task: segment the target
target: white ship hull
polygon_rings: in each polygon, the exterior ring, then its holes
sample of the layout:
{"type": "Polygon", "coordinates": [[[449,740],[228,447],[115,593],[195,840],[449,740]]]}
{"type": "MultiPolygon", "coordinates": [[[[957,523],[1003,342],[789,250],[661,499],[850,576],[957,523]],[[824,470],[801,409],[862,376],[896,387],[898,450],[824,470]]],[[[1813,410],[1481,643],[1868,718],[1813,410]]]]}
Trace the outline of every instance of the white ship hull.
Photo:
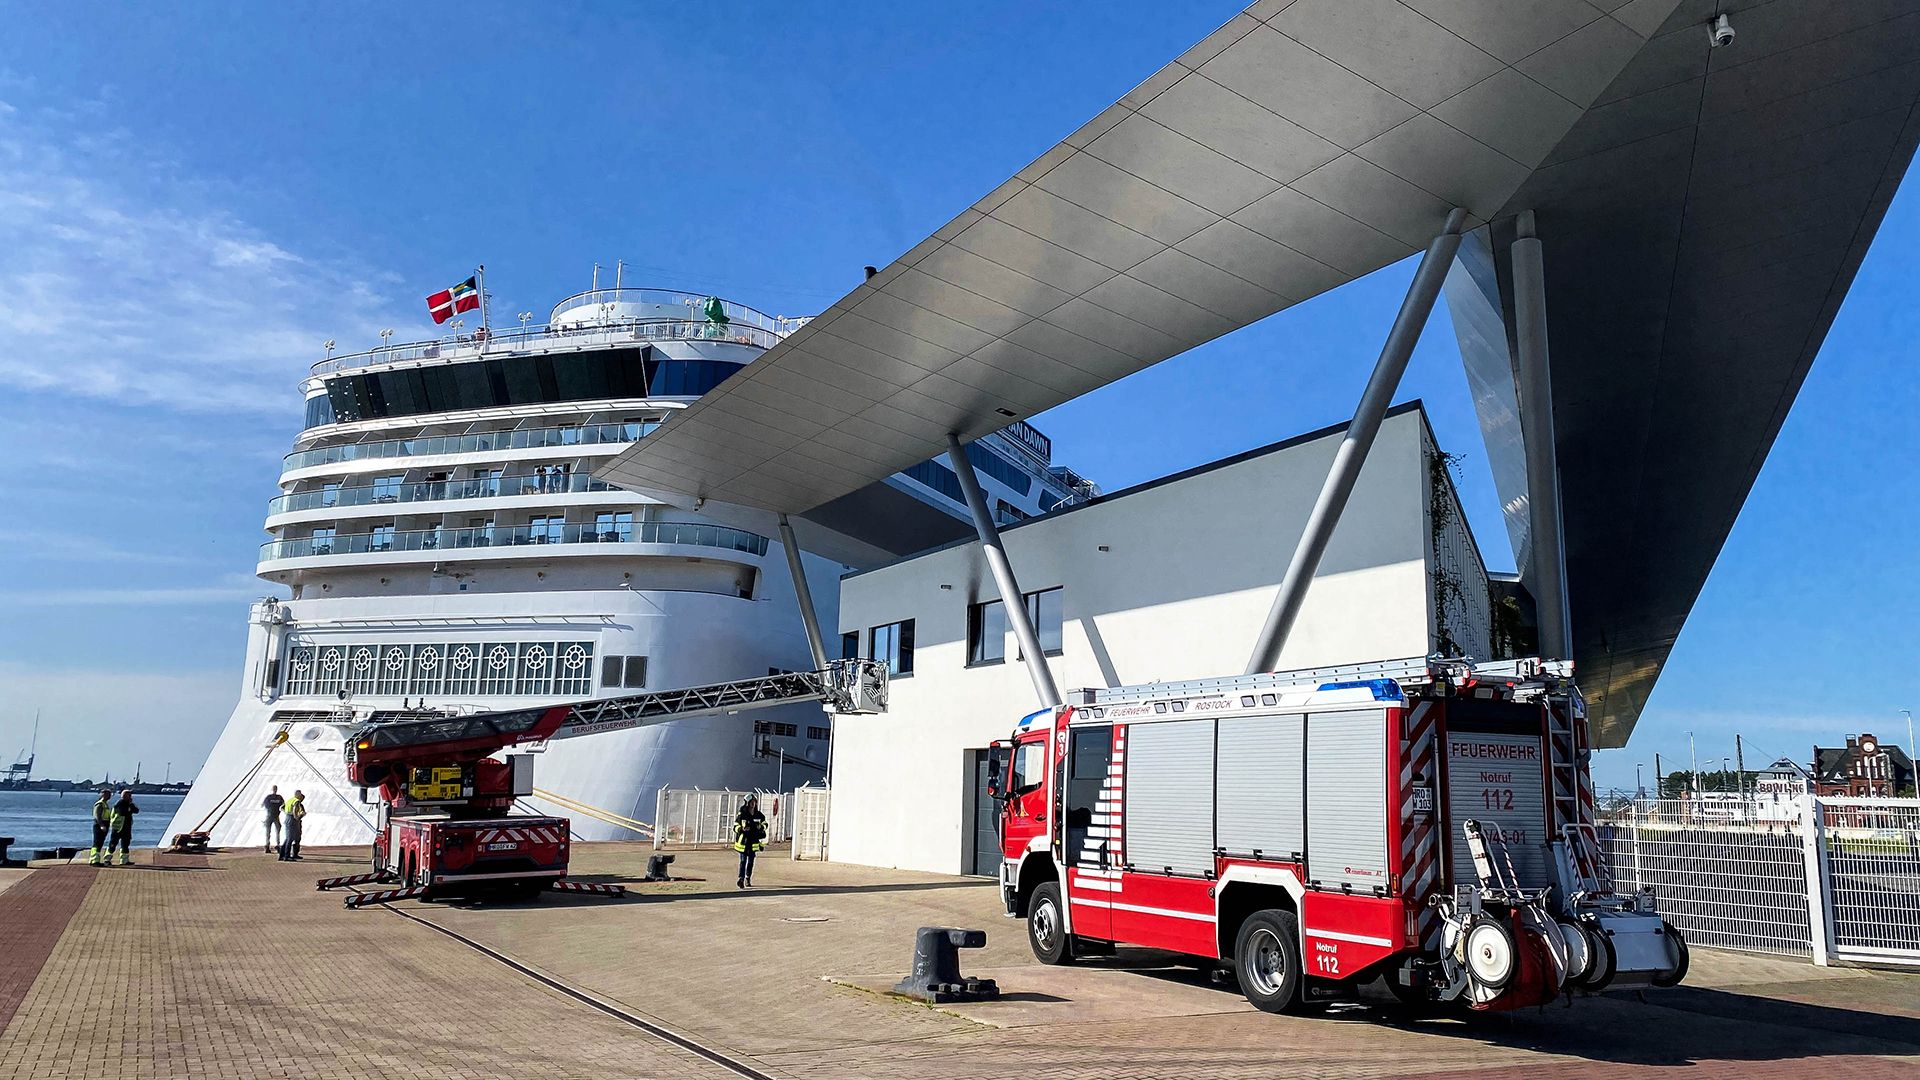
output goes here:
{"type": "MultiPolygon", "coordinates": [[[[811,666],[794,603],[694,593],[617,592],[436,597],[435,614],[423,614],[428,598],[290,602],[291,626],[385,619],[379,608],[407,607],[418,626],[337,632],[354,640],[499,641],[595,640],[595,657],[647,655],[649,688],[685,686],[811,666]],[[451,628],[463,618],[511,619],[511,627],[475,631],[451,628]],[[502,616],[499,609],[508,604],[544,613],[502,616]]],[[[820,781],[825,773],[792,759],[826,762],[826,742],[805,736],[829,722],[816,706],[791,706],[732,715],[695,718],[647,728],[552,742],[535,762],[537,787],[604,811],[650,824],[661,787],[763,789],[820,781]],[[793,724],[796,736],[771,738],[790,755],[786,766],[755,758],[755,721],[793,724]]],[[[346,782],[342,754],[345,726],[319,721],[285,722],[285,714],[324,711],[339,704],[334,698],[283,696],[268,700],[251,692],[237,705],[198,778],[168,828],[168,834],[205,828],[219,847],[264,846],[264,800],[275,785],[284,798],[302,790],[308,809],[302,842],[316,846],[369,844],[377,807],[346,782]],[[287,744],[274,747],[284,725],[287,744]]],[[[524,801],[527,811],[571,817],[576,838],[588,840],[641,839],[632,831],[535,798],[524,801]]],[[[627,692],[601,689],[597,680],[589,696],[429,699],[430,704],[502,709],[627,692]]],[[[263,650],[278,648],[282,628],[255,626],[250,640],[248,672],[262,671],[263,650]]],[[[355,710],[401,708],[401,696],[353,696],[355,710]]],[[[823,600],[834,596],[833,569],[823,563],[813,588],[823,600]]],[[[769,587],[791,588],[783,572],[769,587]]]]}

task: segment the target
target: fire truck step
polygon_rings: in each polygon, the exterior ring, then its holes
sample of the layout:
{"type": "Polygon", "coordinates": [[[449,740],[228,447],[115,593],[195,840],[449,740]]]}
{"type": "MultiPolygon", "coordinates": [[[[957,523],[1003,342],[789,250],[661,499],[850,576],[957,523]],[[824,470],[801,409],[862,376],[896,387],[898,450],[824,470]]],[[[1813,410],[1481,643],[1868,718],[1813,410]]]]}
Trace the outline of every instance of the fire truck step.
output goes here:
{"type": "Polygon", "coordinates": [[[380,883],[385,875],[373,873],[359,874],[319,879],[316,883],[316,890],[321,891],[353,885],[380,883]]]}
{"type": "Polygon", "coordinates": [[[578,882],[566,880],[554,880],[550,886],[553,891],[582,893],[615,897],[624,897],[626,890],[625,885],[584,882],[578,882]]]}
{"type": "Polygon", "coordinates": [[[346,908],[358,908],[376,904],[381,904],[424,896],[428,890],[424,885],[353,894],[343,898],[346,908]]]}

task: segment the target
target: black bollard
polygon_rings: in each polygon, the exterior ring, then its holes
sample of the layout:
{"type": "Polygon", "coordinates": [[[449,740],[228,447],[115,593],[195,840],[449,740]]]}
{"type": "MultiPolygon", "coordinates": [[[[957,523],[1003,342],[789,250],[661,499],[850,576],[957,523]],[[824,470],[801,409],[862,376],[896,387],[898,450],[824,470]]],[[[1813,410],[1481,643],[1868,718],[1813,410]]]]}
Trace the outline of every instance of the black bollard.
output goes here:
{"type": "Polygon", "coordinates": [[[1000,996],[995,981],[963,977],[960,972],[958,950],[964,948],[984,948],[987,939],[985,931],[938,927],[921,927],[916,933],[912,973],[894,987],[894,992],[934,1003],[995,1000],[1000,996]]]}
{"type": "Polygon", "coordinates": [[[651,882],[666,881],[671,880],[666,868],[674,861],[675,856],[671,854],[654,854],[649,857],[646,873],[644,880],[651,882]]]}

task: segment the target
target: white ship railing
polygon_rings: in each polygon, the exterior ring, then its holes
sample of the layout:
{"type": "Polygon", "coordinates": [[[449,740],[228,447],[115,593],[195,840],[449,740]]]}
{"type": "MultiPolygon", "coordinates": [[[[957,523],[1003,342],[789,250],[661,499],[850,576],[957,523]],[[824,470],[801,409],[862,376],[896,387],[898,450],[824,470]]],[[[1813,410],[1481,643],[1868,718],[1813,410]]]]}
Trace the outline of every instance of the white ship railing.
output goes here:
{"type": "Polygon", "coordinates": [[[586,345],[614,345],[665,340],[697,340],[733,343],[769,349],[785,335],[762,327],[738,324],[719,324],[700,319],[627,319],[570,326],[545,325],[456,335],[452,337],[381,347],[361,352],[329,357],[312,365],[311,375],[322,376],[357,368],[409,362],[465,360],[493,354],[526,354],[560,350],[571,351],[586,345]]]}
{"type": "Polygon", "coordinates": [[[259,562],[308,557],[395,552],[501,548],[557,544],[632,543],[688,545],[737,551],[764,557],[770,539],[758,534],[722,526],[689,523],[648,521],[607,523],[567,523],[514,526],[487,526],[398,531],[390,530],[275,540],[261,544],[259,562]]]}
{"type": "Polygon", "coordinates": [[[366,459],[484,452],[566,446],[633,442],[660,427],[659,421],[632,422],[514,429],[451,435],[426,436],[324,446],[290,453],[283,458],[283,472],[317,465],[366,459]]]}
{"type": "Polygon", "coordinates": [[[624,490],[617,486],[581,473],[556,477],[541,477],[535,474],[519,474],[430,482],[407,482],[333,487],[284,494],[268,501],[268,515],[315,509],[386,505],[511,496],[565,494],[624,490]]]}

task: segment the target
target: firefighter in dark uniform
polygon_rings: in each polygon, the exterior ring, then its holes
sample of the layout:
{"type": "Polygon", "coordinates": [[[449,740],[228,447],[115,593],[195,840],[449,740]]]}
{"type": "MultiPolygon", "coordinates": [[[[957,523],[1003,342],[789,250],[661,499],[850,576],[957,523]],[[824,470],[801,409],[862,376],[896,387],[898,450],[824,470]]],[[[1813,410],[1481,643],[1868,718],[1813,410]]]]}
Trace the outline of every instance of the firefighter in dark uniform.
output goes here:
{"type": "Polygon", "coordinates": [[[751,888],[751,880],[756,854],[765,847],[768,830],[765,815],[758,809],[756,797],[749,796],[743,803],[733,824],[733,847],[739,854],[737,888],[751,888]]]}
{"type": "Polygon", "coordinates": [[[111,790],[103,788],[100,792],[98,801],[92,806],[92,833],[93,841],[89,859],[89,865],[98,866],[105,865],[107,861],[107,846],[112,820],[111,790]]]}
{"type": "Polygon", "coordinates": [[[130,851],[133,817],[140,811],[132,798],[130,790],[122,790],[118,799],[112,807],[110,832],[107,855],[107,861],[111,861],[112,852],[116,847],[120,853],[119,866],[131,865],[130,851]]]}

